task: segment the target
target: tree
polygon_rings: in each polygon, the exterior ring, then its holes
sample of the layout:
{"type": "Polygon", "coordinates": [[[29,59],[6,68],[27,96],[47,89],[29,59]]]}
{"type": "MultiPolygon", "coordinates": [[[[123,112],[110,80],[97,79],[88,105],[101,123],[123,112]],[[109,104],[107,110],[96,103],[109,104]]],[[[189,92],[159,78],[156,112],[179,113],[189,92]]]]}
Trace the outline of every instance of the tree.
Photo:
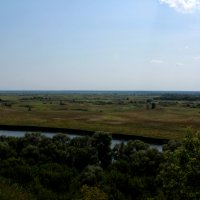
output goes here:
{"type": "Polygon", "coordinates": [[[108,167],[111,163],[111,135],[105,132],[96,132],[92,137],[92,146],[96,148],[97,149],[97,153],[100,164],[104,169],[108,167]]]}
{"type": "Polygon", "coordinates": [[[70,140],[70,138],[65,134],[60,133],[55,135],[54,135],[52,139],[53,142],[59,147],[63,149],[64,148],[69,144],[70,140]]]}
{"type": "Polygon", "coordinates": [[[108,198],[107,194],[102,191],[102,190],[95,186],[96,187],[90,187],[86,185],[82,186],[81,190],[82,196],[81,200],[108,200],[108,198]]]}
{"type": "Polygon", "coordinates": [[[30,144],[28,145],[24,148],[22,149],[21,153],[21,157],[25,159],[28,163],[32,164],[36,164],[39,160],[40,156],[39,148],[36,146],[30,144]]]}
{"type": "Polygon", "coordinates": [[[183,140],[182,145],[173,152],[169,151],[166,151],[165,156],[166,161],[163,165],[162,169],[158,178],[162,183],[163,191],[167,199],[177,199],[175,200],[184,199],[200,199],[200,134],[196,132],[194,133],[190,134],[183,140]]]}
{"type": "Polygon", "coordinates": [[[156,107],[156,103],[152,102],[151,107],[153,109],[157,108],[156,107]]]}
{"type": "Polygon", "coordinates": [[[4,142],[0,141],[0,159],[7,159],[9,157],[15,153],[11,150],[11,149],[7,142],[5,140],[4,142]]]}
{"type": "Polygon", "coordinates": [[[92,165],[88,165],[83,172],[81,176],[81,182],[84,184],[91,185],[89,186],[94,186],[98,184],[103,178],[103,169],[99,166],[92,165]]]}
{"type": "Polygon", "coordinates": [[[176,150],[177,148],[181,146],[181,142],[176,140],[170,140],[168,143],[163,145],[163,151],[172,151],[172,152],[176,150]]]}

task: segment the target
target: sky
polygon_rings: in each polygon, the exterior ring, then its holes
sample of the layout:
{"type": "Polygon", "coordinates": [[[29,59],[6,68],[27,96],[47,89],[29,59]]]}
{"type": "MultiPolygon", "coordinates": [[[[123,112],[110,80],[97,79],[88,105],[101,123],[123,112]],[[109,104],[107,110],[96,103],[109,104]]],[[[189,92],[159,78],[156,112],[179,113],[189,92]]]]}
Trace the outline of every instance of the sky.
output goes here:
{"type": "Polygon", "coordinates": [[[200,91],[200,0],[94,0],[5,0],[0,0],[0,90],[169,90],[185,90],[200,91]]]}

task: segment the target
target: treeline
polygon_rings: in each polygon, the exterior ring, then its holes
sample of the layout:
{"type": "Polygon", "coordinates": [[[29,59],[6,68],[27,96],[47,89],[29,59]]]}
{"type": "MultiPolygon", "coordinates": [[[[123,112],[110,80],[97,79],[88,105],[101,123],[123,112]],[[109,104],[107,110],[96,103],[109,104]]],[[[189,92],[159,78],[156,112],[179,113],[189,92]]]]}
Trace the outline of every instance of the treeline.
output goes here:
{"type": "Polygon", "coordinates": [[[153,99],[158,100],[165,100],[180,101],[199,101],[200,99],[200,95],[198,94],[164,94],[162,95],[153,99]]]}
{"type": "MultiPolygon", "coordinates": [[[[46,137],[38,133],[26,134],[23,138],[19,138],[0,136],[0,185],[12,192],[13,185],[23,189],[27,194],[22,193],[26,198],[42,200],[134,200],[165,200],[200,199],[200,137],[197,133],[188,135],[182,142],[171,141],[163,147],[163,153],[157,150],[152,148],[147,144],[139,140],[130,141],[126,144],[122,143],[117,145],[111,150],[111,137],[108,133],[97,132],[91,137],[78,137],[71,139],[66,134],[58,134],[51,138],[46,137]]],[[[4,194],[5,191],[0,188],[0,198],[4,200],[12,199],[4,194]]]]}

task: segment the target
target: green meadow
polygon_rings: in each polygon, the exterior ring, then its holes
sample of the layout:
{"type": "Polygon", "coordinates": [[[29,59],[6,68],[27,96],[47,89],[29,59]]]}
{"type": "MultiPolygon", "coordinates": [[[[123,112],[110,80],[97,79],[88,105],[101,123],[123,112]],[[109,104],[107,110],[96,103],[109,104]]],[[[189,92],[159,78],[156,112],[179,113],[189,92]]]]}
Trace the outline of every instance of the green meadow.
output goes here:
{"type": "Polygon", "coordinates": [[[40,94],[12,93],[8,94],[2,92],[0,95],[0,125],[15,125],[64,128],[85,130],[94,131],[104,131],[117,134],[136,135],[154,138],[171,139],[180,139],[184,137],[190,127],[196,129],[200,129],[200,99],[198,95],[162,94],[163,93],[151,94],[128,94],[118,93],[94,94],[80,94],[75,93],[73,94],[52,94],[44,93],[40,94]]]}

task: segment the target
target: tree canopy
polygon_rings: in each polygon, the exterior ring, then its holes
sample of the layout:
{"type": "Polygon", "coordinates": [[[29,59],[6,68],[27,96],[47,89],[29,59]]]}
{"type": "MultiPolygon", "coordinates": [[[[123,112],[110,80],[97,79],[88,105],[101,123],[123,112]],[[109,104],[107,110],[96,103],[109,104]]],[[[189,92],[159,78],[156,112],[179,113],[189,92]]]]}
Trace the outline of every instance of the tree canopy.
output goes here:
{"type": "Polygon", "coordinates": [[[23,137],[19,138],[0,136],[0,186],[6,190],[0,189],[0,197],[10,197],[7,191],[19,192],[13,187],[22,188],[23,192],[18,195],[26,196],[26,199],[53,200],[68,200],[72,199],[83,200],[88,200],[92,199],[101,200],[145,200],[143,199],[156,200],[160,199],[167,200],[192,199],[200,199],[200,136],[197,132],[191,133],[182,141],[171,141],[163,147],[163,152],[160,152],[156,149],[151,148],[148,144],[138,140],[128,142],[115,145],[111,150],[111,137],[108,133],[98,132],[91,136],[79,137],[71,139],[66,134],[57,134],[52,138],[48,138],[38,133],[27,134],[23,137]]]}

